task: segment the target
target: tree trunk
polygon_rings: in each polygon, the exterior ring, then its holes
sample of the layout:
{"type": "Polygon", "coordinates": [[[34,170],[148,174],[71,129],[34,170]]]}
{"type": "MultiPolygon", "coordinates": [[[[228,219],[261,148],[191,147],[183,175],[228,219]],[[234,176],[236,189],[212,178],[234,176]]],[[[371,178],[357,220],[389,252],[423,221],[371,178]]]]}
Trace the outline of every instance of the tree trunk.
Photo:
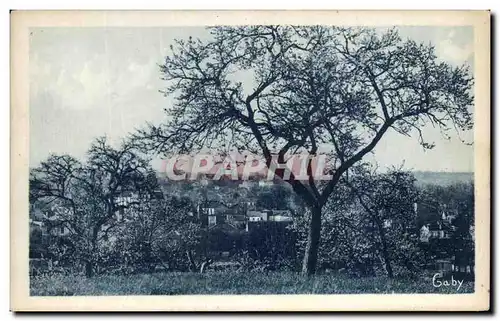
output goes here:
{"type": "Polygon", "coordinates": [[[392,269],[390,256],[388,251],[387,240],[386,242],[385,232],[381,221],[377,219],[375,222],[377,225],[382,245],[382,253],[385,267],[387,274],[389,278],[393,278],[393,271],[392,269]]]}
{"type": "Polygon", "coordinates": [[[93,269],[92,262],[90,261],[86,261],[85,264],[85,273],[86,277],[90,278],[91,277],[93,276],[93,269]]]}
{"type": "Polygon", "coordinates": [[[386,271],[389,278],[393,278],[393,272],[390,259],[389,256],[386,246],[384,244],[383,249],[384,262],[386,271]]]}
{"type": "Polygon", "coordinates": [[[302,269],[302,275],[309,276],[314,274],[316,270],[321,229],[321,208],[317,207],[311,208],[311,219],[309,224],[309,228],[306,248],[305,251],[302,269]]]}
{"type": "Polygon", "coordinates": [[[186,253],[188,259],[190,271],[193,272],[197,272],[198,268],[196,262],[195,262],[191,251],[189,250],[187,250],[186,253]]]}
{"type": "MultiPolygon", "coordinates": [[[[93,276],[96,271],[95,272],[92,260],[93,262],[93,254],[98,252],[97,251],[97,238],[99,230],[101,225],[97,224],[92,230],[92,233],[91,238],[92,236],[91,243],[91,254],[88,256],[90,257],[85,263],[85,275],[89,278],[93,276]]],[[[96,268],[97,266],[97,260],[96,262],[96,268]]]]}

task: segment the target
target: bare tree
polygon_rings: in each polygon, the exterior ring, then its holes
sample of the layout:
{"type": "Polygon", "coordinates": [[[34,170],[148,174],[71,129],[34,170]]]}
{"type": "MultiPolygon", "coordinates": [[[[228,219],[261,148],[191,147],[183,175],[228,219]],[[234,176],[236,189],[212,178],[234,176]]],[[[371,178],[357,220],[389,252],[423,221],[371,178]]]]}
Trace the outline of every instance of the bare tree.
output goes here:
{"type": "Polygon", "coordinates": [[[50,204],[58,222],[69,229],[75,250],[75,258],[84,262],[86,275],[90,277],[94,274],[99,252],[99,244],[117,224],[115,215],[121,208],[133,206],[133,203],[119,204],[118,197],[128,192],[151,193],[154,185],[148,172],[147,162],[136,154],[130,145],[125,144],[122,148],[116,149],[110,146],[104,138],[98,138],[89,149],[87,163],[82,163],[67,155],[53,155],[30,172],[30,199],[31,203],[39,201],[50,204]]]}
{"type": "MultiPolygon", "coordinates": [[[[373,229],[375,235],[374,242],[384,264],[388,277],[392,278],[394,276],[393,267],[393,263],[401,257],[401,252],[405,251],[412,239],[415,239],[417,218],[414,209],[414,205],[417,200],[418,193],[415,184],[415,178],[410,173],[399,170],[393,170],[384,174],[376,174],[367,169],[356,175],[352,182],[348,183],[359,203],[364,213],[373,229]]],[[[410,260],[403,260],[408,267],[411,264],[410,260]]]]}
{"type": "MultiPolygon", "coordinates": [[[[150,125],[134,136],[147,148],[162,153],[195,152],[205,148],[222,148],[230,146],[261,153],[269,165],[274,161],[272,155],[278,154],[277,162],[283,162],[287,153],[306,151],[313,155],[326,147],[333,157],[328,167],[333,178],[324,185],[311,178],[297,181],[292,173],[289,182],[294,190],[305,202],[312,212],[303,264],[303,273],[309,275],[315,273],[322,218],[322,209],[341,177],[375,147],[389,129],[407,136],[416,134],[423,148],[432,148],[434,144],[424,141],[423,126],[429,123],[440,128],[444,136],[451,129],[459,131],[472,129],[473,122],[470,109],[473,101],[471,90],[473,81],[467,66],[454,67],[439,60],[432,45],[419,44],[410,40],[402,40],[394,29],[381,34],[377,30],[318,26],[299,27],[293,26],[247,26],[243,27],[210,27],[211,40],[205,41],[197,39],[178,40],[161,68],[162,77],[170,84],[164,93],[175,97],[175,103],[165,109],[171,120],[159,126],[150,125]]],[[[313,172],[309,161],[308,174],[313,172]]]]}

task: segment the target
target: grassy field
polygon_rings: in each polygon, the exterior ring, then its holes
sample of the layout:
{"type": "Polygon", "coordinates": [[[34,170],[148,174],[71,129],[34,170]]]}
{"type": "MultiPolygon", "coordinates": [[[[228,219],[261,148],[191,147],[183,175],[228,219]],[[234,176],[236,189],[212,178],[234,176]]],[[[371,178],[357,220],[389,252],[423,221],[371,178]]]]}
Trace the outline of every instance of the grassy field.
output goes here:
{"type": "Polygon", "coordinates": [[[213,272],[205,274],[185,273],[163,273],[122,276],[107,275],[88,278],[81,276],[67,276],[59,275],[31,277],[30,290],[32,296],[60,296],[83,295],[171,295],[204,294],[339,294],[362,293],[468,293],[473,292],[474,286],[473,282],[464,282],[458,292],[456,286],[434,288],[430,277],[423,277],[419,280],[388,279],[383,277],[353,279],[345,276],[325,275],[320,275],[309,278],[304,278],[295,273],[281,272],[261,274],[257,273],[242,273],[213,272]]]}

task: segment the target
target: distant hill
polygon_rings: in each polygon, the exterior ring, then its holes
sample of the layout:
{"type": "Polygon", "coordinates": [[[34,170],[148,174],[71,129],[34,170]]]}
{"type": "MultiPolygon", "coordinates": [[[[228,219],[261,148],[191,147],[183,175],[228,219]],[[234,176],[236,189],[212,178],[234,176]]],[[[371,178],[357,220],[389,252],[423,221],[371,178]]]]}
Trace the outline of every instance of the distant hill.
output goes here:
{"type": "Polygon", "coordinates": [[[466,183],[473,182],[474,178],[474,173],[470,172],[442,172],[420,171],[413,172],[416,179],[418,185],[423,185],[432,184],[442,186],[447,186],[452,185],[456,183],[466,183]]]}
{"type": "MultiPolygon", "coordinates": [[[[441,186],[447,186],[452,185],[458,183],[468,183],[474,181],[474,173],[470,172],[445,172],[423,171],[414,171],[412,172],[415,177],[417,181],[417,185],[421,186],[431,184],[441,186]]],[[[164,178],[164,175],[160,174],[160,180],[161,184],[166,186],[171,185],[168,180],[164,178]]],[[[174,186],[189,185],[193,182],[189,181],[182,182],[172,185],[174,186]]],[[[220,183],[225,186],[227,185],[231,185],[229,180],[226,184],[220,183]]]]}

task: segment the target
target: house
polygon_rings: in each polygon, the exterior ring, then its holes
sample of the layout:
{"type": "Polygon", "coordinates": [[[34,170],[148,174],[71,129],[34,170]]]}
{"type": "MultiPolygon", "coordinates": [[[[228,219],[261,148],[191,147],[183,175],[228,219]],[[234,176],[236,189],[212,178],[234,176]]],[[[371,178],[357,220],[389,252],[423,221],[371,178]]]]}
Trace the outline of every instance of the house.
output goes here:
{"type": "Polygon", "coordinates": [[[291,217],[287,216],[277,215],[273,215],[272,217],[271,215],[269,221],[278,222],[291,222],[294,220],[291,217]]]}
{"type": "Polygon", "coordinates": [[[249,233],[250,227],[250,225],[254,224],[258,224],[260,222],[264,222],[268,221],[269,216],[269,212],[265,211],[262,211],[250,210],[246,212],[246,218],[247,218],[245,226],[245,231],[249,233]]]}
{"type": "Polygon", "coordinates": [[[228,215],[223,212],[215,211],[217,209],[213,208],[208,208],[207,211],[206,218],[202,216],[202,226],[208,226],[208,228],[211,228],[219,224],[222,224],[226,222],[227,216],[228,215]]]}
{"type": "Polygon", "coordinates": [[[453,269],[453,267],[452,258],[448,259],[439,259],[435,260],[435,262],[429,266],[428,265],[428,269],[438,272],[444,273],[448,273],[452,271],[453,269]]]}
{"type": "Polygon", "coordinates": [[[250,222],[268,221],[269,219],[269,212],[267,211],[262,211],[250,210],[246,212],[246,216],[250,222]]]}
{"type": "Polygon", "coordinates": [[[420,230],[420,237],[419,239],[421,243],[428,243],[430,239],[431,235],[430,231],[429,226],[428,224],[423,224],[420,230]]]}
{"type": "Polygon", "coordinates": [[[445,274],[451,273],[464,275],[466,277],[475,274],[474,267],[472,261],[464,257],[460,256],[453,256],[448,258],[443,258],[437,259],[426,267],[428,270],[437,272],[445,274]]]}
{"type": "Polygon", "coordinates": [[[251,199],[247,201],[245,205],[247,211],[257,210],[256,209],[256,200],[252,199],[251,199]]]}
{"type": "Polygon", "coordinates": [[[420,228],[420,238],[421,242],[429,242],[433,239],[450,239],[455,231],[456,231],[456,227],[451,223],[453,219],[443,214],[441,218],[437,221],[425,224],[420,228]]]}
{"type": "Polygon", "coordinates": [[[414,208],[417,220],[421,220],[421,226],[419,230],[420,242],[427,243],[435,239],[439,239],[446,240],[451,238],[456,229],[453,223],[457,215],[448,210],[445,205],[434,205],[423,203],[415,203],[414,208]]]}
{"type": "Polygon", "coordinates": [[[230,214],[226,214],[226,223],[239,230],[241,230],[245,229],[246,220],[246,216],[242,214],[236,212],[235,214],[234,212],[230,214]]]}
{"type": "Polygon", "coordinates": [[[270,216],[269,217],[269,221],[282,222],[292,222],[293,220],[290,211],[286,210],[271,210],[270,216]]]}
{"type": "Polygon", "coordinates": [[[135,213],[129,209],[135,204],[139,205],[139,194],[127,191],[115,197],[114,201],[117,209],[115,213],[114,219],[119,222],[127,220],[126,216],[135,213]]]}
{"type": "Polygon", "coordinates": [[[287,210],[263,210],[259,211],[255,210],[250,210],[245,214],[249,222],[271,221],[278,222],[289,222],[293,221],[289,211],[287,210]]]}
{"type": "Polygon", "coordinates": [[[202,220],[202,224],[211,228],[221,224],[227,224],[238,230],[244,230],[248,231],[248,225],[259,222],[283,222],[287,223],[293,221],[289,210],[257,210],[257,202],[253,197],[245,198],[240,196],[235,199],[228,200],[224,202],[219,198],[215,198],[211,200],[207,200],[199,204],[197,208],[198,218],[202,220]]]}
{"type": "MultiPolygon", "coordinates": [[[[444,248],[448,247],[455,242],[454,236],[457,228],[454,224],[457,214],[447,209],[445,205],[432,207],[428,206],[418,206],[414,207],[420,211],[416,213],[426,218],[426,222],[419,228],[419,240],[423,247],[430,247],[444,248]],[[426,213],[422,213],[422,209],[425,209],[426,213]]],[[[462,273],[466,278],[474,274],[474,254],[465,251],[456,251],[451,255],[445,251],[438,251],[434,254],[436,258],[427,267],[427,269],[443,273],[462,273]]],[[[473,232],[469,228],[470,240],[473,236],[473,232]]]]}
{"type": "Polygon", "coordinates": [[[458,254],[453,257],[453,263],[451,266],[452,271],[456,273],[460,273],[468,275],[469,274],[474,275],[475,273],[473,259],[475,258],[471,257],[471,254],[463,253],[456,253],[458,254]]]}
{"type": "Polygon", "coordinates": [[[72,232],[66,222],[62,218],[69,214],[69,209],[62,207],[53,207],[45,211],[42,211],[38,209],[34,209],[30,214],[30,220],[29,218],[30,227],[30,232],[35,233],[40,233],[43,237],[48,236],[64,236],[68,235],[72,232]]]}
{"type": "Polygon", "coordinates": [[[455,227],[450,225],[451,224],[444,224],[443,222],[439,221],[438,222],[430,224],[429,226],[430,234],[431,238],[446,239],[450,239],[452,236],[452,234],[455,229],[455,227]]]}
{"type": "Polygon", "coordinates": [[[250,211],[247,211],[246,216],[247,217],[246,228],[247,233],[251,228],[251,226],[257,226],[260,224],[264,224],[268,222],[272,222],[287,223],[293,222],[293,218],[288,210],[263,210],[259,211],[254,210],[250,211]]]}
{"type": "Polygon", "coordinates": [[[133,203],[137,202],[139,201],[139,197],[137,193],[128,192],[124,192],[117,196],[115,198],[115,202],[117,206],[126,207],[133,203]]]}
{"type": "Polygon", "coordinates": [[[51,238],[58,237],[65,237],[71,233],[69,226],[62,220],[60,215],[65,214],[64,209],[54,207],[42,209],[31,206],[29,217],[29,238],[30,244],[29,255],[30,259],[36,258],[39,259],[47,258],[47,250],[48,246],[51,241],[51,238]]]}
{"type": "Polygon", "coordinates": [[[237,229],[244,229],[245,222],[246,220],[245,216],[239,207],[237,205],[239,204],[230,204],[233,206],[230,206],[219,201],[213,200],[209,201],[205,201],[197,207],[198,217],[201,221],[203,226],[207,226],[208,228],[212,228],[218,225],[223,224],[228,224],[233,227],[237,229]]]}

